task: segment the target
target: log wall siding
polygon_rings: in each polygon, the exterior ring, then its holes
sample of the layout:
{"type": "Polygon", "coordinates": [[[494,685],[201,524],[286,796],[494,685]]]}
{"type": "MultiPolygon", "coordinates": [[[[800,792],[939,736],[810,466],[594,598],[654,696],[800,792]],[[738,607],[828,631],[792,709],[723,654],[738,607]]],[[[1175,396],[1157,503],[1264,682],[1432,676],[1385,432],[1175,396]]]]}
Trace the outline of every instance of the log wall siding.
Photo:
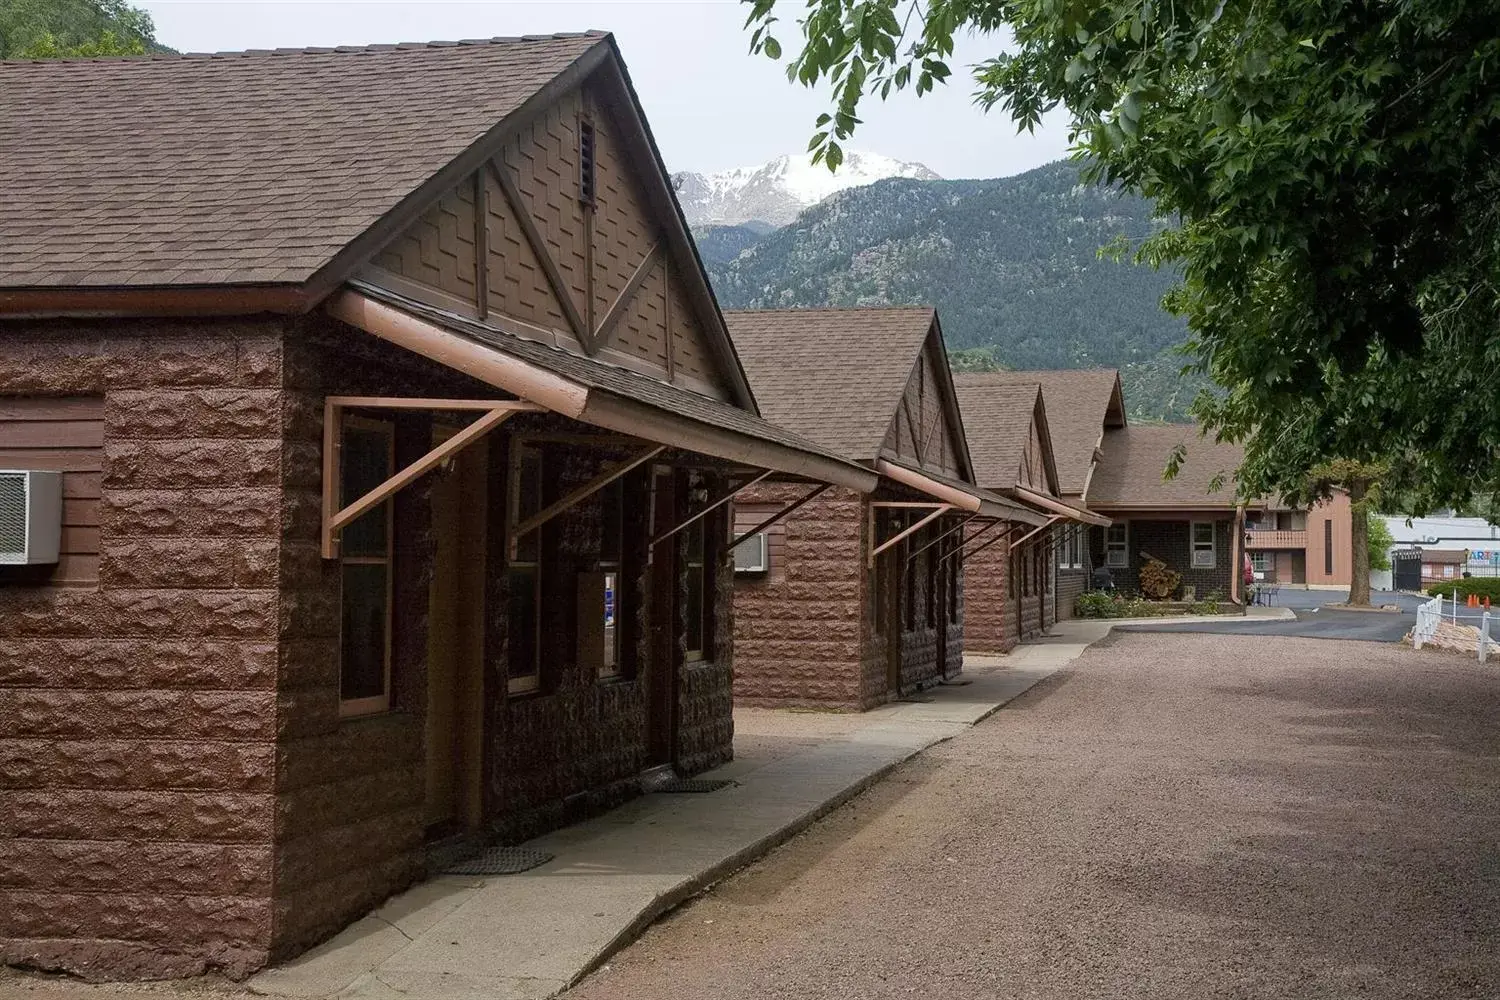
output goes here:
{"type": "Polygon", "coordinates": [[[97,496],[100,573],[97,587],[11,586],[0,588],[0,961],[64,970],[131,976],[182,976],[214,970],[241,975],[266,961],[272,947],[277,709],[278,573],[281,364],[279,331],[267,322],[152,321],[6,322],[0,340],[0,404],[13,408],[39,396],[102,396],[103,470],[70,485],[74,500],[97,496]]]}
{"type": "MultiPolygon", "coordinates": [[[[85,396],[0,397],[0,468],[23,470],[32,469],[62,471],[63,504],[59,559],[55,564],[0,569],[0,580],[34,585],[44,583],[62,586],[92,586],[99,579],[99,499],[103,467],[104,405],[103,395],[85,396]]],[[[115,394],[117,405],[128,401],[124,394],[115,394]]]]}

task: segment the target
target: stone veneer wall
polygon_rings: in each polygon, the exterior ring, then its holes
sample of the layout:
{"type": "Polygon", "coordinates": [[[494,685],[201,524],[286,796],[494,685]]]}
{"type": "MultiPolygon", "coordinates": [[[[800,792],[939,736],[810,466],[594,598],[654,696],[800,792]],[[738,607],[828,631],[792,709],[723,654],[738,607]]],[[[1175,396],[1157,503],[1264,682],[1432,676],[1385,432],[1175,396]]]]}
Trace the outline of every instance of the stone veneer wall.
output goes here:
{"type": "Polygon", "coordinates": [[[105,428],[100,511],[100,574],[96,587],[0,587],[0,961],[96,975],[151,977],[192,975],[213,969],[239,976],[264,963],[273,951],[277,829],[278,633],[287,613],[278,596],[283,455],[280,328],[271,321],[158,320],[0,323],[0,395],[103,395],[105,428]]]}
{"type": "MultiPolygon", "coordinates": [[[[1009,651],[1017,644],[1014,603],[1011,598],[1010,553],[1009,540],[1003,540],[978,550],[965,561],[963,586],[964,598],[963,633],[965,650],[977,653],[1001,653],[1009,651]]],[[[966,539],[980,535],[980,528],[971,526],[965,529],[966,539]]],[[[982,537],[993,538],[993,531],[982,537]]]]}
{"type": "MultiPolygon", "coordinates": [[[[884,692],[883,645],[872,653],[867,615],[869,576],[863,564],[864,502],[855,491],[834,487],[787,517],[784,523],[783,565],[764,577],[742,576],[732,580],[734,612],[734,700],[741,705],[792,705],[864,708],[869,701],[866,660],[878,655],[881,698],[884,692]]],[[[806,494],[807,485],[760,485],[741,494],[744,503],[787,504],[806,494]]]]}

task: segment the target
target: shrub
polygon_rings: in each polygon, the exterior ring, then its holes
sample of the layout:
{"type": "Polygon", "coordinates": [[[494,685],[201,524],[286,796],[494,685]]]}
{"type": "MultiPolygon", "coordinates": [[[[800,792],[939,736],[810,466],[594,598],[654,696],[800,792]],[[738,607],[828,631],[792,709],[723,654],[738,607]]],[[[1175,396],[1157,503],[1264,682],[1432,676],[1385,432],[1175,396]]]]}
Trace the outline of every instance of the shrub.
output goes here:
{"type": "Polygon", "coordinates": [[[1075,602],[1075,615],[1080,618],[1107,619],[1157,617],[1175,614],[1176,610],[1136,595],[1112,594],[1100,591],[1092,591],[1080,595],[1075,602]]]}
{"type": "Polygon", "coordinates": [[[1472,594],[1482,598],[1488,596],[1492,602],[1500,602],[1500,577],[1470,577],[1442,581],[1427,588],[1428,595],[1450,597],[1456,592],[1461,600],[1472,594]]]}
{"type": "Polygon", "coordinates": [[[1223,600],[1223,595],[1221,591],[1216,590],[1209,592],[1203,599],[1190,603],[1188,610],[1190,614],[1199,615],[1216,615],[1220,613],[1220,606],[1223,600]]]}
{"type": "Polygon", "coordinates": [[[1075,604],[1075,616],[1082,618],[1102,618],[1117,617],[1112,606],[1117,603],[1109,593],[1102,591],[1091,591],[1078,595],[1075,604]]]}

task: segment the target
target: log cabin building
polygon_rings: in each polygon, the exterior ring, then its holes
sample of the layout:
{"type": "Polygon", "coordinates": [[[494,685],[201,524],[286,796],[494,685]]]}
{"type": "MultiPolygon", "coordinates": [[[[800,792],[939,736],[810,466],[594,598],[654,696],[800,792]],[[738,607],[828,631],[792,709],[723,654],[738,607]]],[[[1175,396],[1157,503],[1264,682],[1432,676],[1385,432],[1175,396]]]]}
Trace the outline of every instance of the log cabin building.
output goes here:
{"type": "MultiPolygon", "coordinates": [[[[635,795],[651,767],[694,773],[730,759],[733,596],[727,513],[735,489],[771,471],[790,488],[831,485],[855,507],[866,493],[896,489],[874,469],[761,418],[612,38],[592,34],[426,45],[0,64],[0,470],[60,474],[60,497],[15,492],[37,477],[0,474],[0,503],[24,503],[58,530],[58,553],[0,571],[0,961],[103,977],[244,973],[309,947],[424,874],[425,844],[446,837],[516,841],[635,795]]],[[[943,467],[967,476],[961,437],[948,438],[943,467]]],[[[34,540],[7,528],[0,538],[14,563],[34,540]]]]}
{"type": "MultiPolygon", "coordinates": [[[[1040,383],[1015,380],[1014,373],[1000,373],[1000,379],[984,374],[956,375],[956,389],[978,481],[983,487],[1031,507],[1048,516],[1045,526],[1011,533],[999,526],[971,525],[965,565],[965,647],[972,652],[1002,652],[1041,634],[1059,618],[1064,598],[1070,611],[1076,594],[1062,595],[1058,570],[1073,561],[1080,532],[1090,525],[1106,526],[1108,519],[1063,501],[1044,391],[1040,383]]],[[[1059,408],[1071,405],[1065,396],[1059,408]]]]}
{"type": "Polygon", "coordinates": [[[1039,527],[1047,521],[1036,509],[978,487],[936,312],[929,308],[738,310],[726,314],[730,332],[766,418],[879,474],[879,487],[869,495],[838,487],[816,491],[774,478],[745,491],[736,499],[735,650],[735,699],[740,704],[813,706],[862,710],[954,676],[962,669],[965,609],[962,532],[966,526],[1039,527]]]}

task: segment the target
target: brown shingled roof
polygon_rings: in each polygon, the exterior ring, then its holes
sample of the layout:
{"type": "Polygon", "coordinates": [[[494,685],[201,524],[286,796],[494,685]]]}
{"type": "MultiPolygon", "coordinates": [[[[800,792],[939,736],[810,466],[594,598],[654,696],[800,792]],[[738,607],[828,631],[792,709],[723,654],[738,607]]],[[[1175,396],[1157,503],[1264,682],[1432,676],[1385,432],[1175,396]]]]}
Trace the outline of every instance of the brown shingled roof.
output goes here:
{"type": "Polygon", "coordinates": [[[594,33],[456,43],[90,60],[0,62],[0,288],[302,282],[411,193],[609,36],[594,33]]]}
{"type": "Polygon", "coordinates": [[[763,417],[855,461],[875,461],[936,313],[929,307],[893,307],[889,308],[753,310],[724,312],[727,325],[763,417]]]}
{"type": "Polygon", "coordinates": [[[1108,510],[1117,507],[1190,507],[1234,508],[1236,501],[1233,476],[1244,458],[1240,445],[1216,442],[1210,437],[1202,437],[1196,424],[1165,425],[1141,425],[1107,430],[1101,450],[1102,456],[1089,489],[1088,501],[1090,508],[1108,510]],[[1162,476],[1172,450],[1179,445],[1186,447],[1186,456],[1175,479],[1163,481],[1162,476]],[[1210,491],[1211,480],[1222,473],[1224,481],[1219,491],[1210,491]]]}
{"type": "MultiPolygon", "coordinates": [[[[962,398],[966,389],[982,386],[1041,385],[1061,495],[1082,495],[1088,481],[1095,448],[1103,429],[1118,382],[1118,372],[1112,369],[1080,369],[1076,370],[1040,370],[955,374],[954,379],[962,398]]],[[[1093,503],[1092,488],[1088,500],[1093,503]]]]}
{"type": "Polygon", "coordinates": [[[1039,383],[987,384],[961,380],[963,376],[956,376],[958,397],[978,483],[989,489],[1011,489],[1019,482],[1023,455],[1028,442],[1041,391],[1039,383]]]}

